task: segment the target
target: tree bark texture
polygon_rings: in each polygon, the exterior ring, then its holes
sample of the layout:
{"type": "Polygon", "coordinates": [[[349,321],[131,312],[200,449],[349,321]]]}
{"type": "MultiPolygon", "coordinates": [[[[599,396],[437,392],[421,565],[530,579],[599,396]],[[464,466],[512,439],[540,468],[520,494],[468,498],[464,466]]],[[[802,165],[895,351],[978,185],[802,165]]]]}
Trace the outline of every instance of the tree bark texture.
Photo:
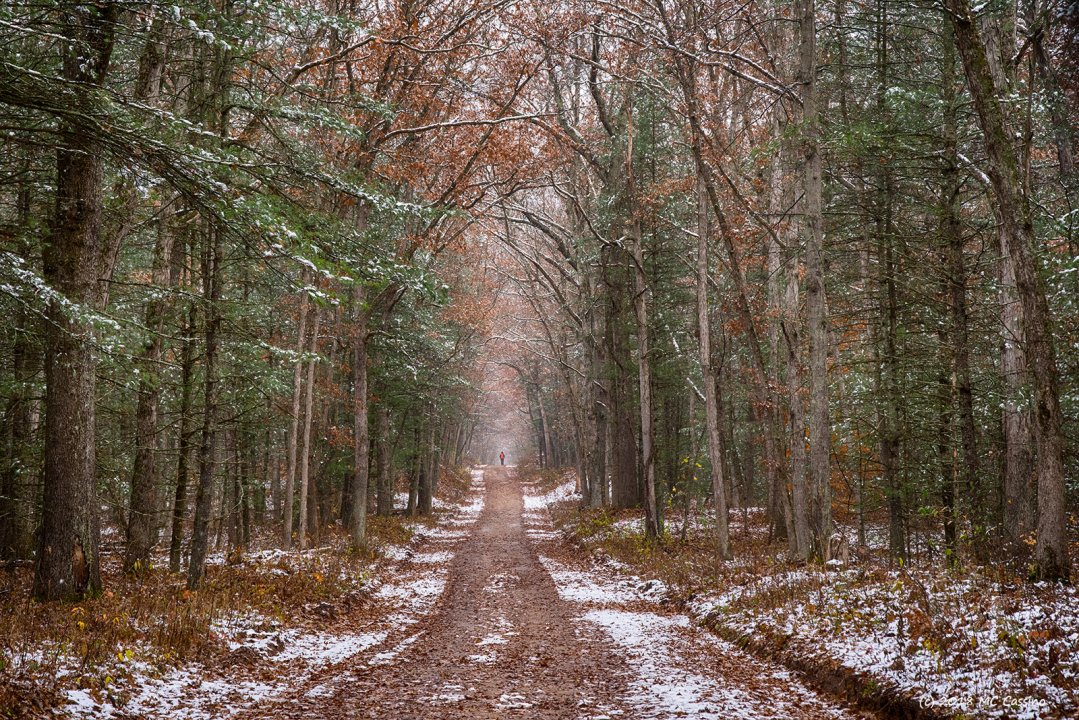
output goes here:
{"type": "MultiPolygon", "coordinates": [[[[102,205],[103,149],[99,140],[63,119],[58,132],[56,201],[44,255],[44,278],[56,295],[50,299],[46,312],[45,351],[45,451],[42,525],[33,595],[42,600],[74,599],[100,590],[99,523],[96,490],[96,363],[91,328],[85,315],[95,309],[105,244],[100,236],[102,205]]],[[[74,86],[72,101],[85,113],[93,112],[95,89],[104,83],[110,64],[120,8],[118,4],[81,5],[65,2],[62,6],[64,22],[60,30],[67,42],[62,52],[62,76],[74,86]]]]}
{"type": "Polygon", "coordinates": [[[353,399],[354,445],[351,518],[349,529],[352,545],[358,549],[366,546],[366,531],[370,441],[368,413],[369,408],[368,385],[368,312],[364,287],[358,282],[353,291],[354,310],[356,314],[353,343],[353,372],[354,376],[353,399]]]}

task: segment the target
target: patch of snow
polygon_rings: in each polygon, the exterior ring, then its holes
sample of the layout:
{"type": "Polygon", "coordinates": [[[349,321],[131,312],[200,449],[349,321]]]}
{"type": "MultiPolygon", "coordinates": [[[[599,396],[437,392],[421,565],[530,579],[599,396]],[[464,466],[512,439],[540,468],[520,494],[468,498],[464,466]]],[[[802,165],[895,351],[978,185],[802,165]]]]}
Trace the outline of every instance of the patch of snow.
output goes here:
{"type": "Polygon", "coordinates": [[[455,553],[446,551],[436,551],[434,552],[414,554],[411,558],[412,562],[423,564],[446,564],[453,560],[455,553]]]}
{"type": "MultiPolygon", "coordinates": [[[[761,673],[779,682],[785,693],[777,695],[771,682],[764,690],[730,683],[720,672],[710,672],[700,649],[702,645],[720,645],[721,655],[739,657],[740,651],[715,637],[696,629],[685,615],[664,616],[646,612],[630,612],[613,609],[595,609],[584,613],[583,620],[602,628],[622,651],[634,673],[626,699],[634,707],[633,716],[641,718],[697,718],[701,720],[719,720],[729,718],[786,718],[803,715],[806,704],[814,701],[814,695],[784,671],[761,665],[761,673]]],[[[845,717],[841,710],[825,706],[832,716],[845,717]]]]}
{"type": "Polygon", "coordinates": [[[575,497],[580,497],[576,490],[576,481],[570,478],[546,494],[540,495],[524,494],[524,507],[525,511],[543,510],[555,503],[575,497]]]}
{"type": "Polygon", "coordinates": [[[534,703],[528,702],[523,694],[517,693],[503,693],[494,705],[495,709],[504,710],[528,709],[533,707],[534,703]]]}
{"type": "Polygon", "coordinates": [[[380,587],[376,593],[377,597],[388,599],[427,600],[441,595],[445,587],[445,578],[438,576],[427,576],[415,578],[409,581],[397,584],[387,584],[380,587]]]}
{"type": "Polygon", "coordinates": [[[404,639],[391,649],[377,654],[366,664],[373,666],[388,664],[395,660],[402,652],[424,635],[422,631],[404,639]]]}
{"type": "Polygon", "coordinates": [[[610,582],[600,585],[588,574],[572,570],[552,558],[539,556],[540,561],[553,579],[560,597],[566,601],[599,605],[628,603],[638,599],[636,595],[626,582],[610,582]]]}
{"type": "Polygon", "coordinates": [[[509,639],[503,635],[498,633],[490,633],[476,643],[477,646],[500,645],[509,644],[509,639]]]}

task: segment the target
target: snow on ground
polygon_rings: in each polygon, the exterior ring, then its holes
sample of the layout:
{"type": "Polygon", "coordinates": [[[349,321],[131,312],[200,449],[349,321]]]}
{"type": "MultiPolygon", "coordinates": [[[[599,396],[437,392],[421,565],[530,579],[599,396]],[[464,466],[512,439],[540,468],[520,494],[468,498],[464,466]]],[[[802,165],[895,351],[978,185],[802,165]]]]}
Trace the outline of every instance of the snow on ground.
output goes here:
{"type": "Polygon", "coordinates": [[[413,534],[413,544],[429,541],[443,541],[450,542],[464,539],[471,533],[467,527],[463,528],[450,527],[451,523],[447,523],[432,527],[416,523],[406,524],[411,530],[413,534]]]}
{"type": "Polygon", "coordinates": [[[225,638],[229,649],[234,652],[242,649],[253,650],[263,657],[277,663],[300,659],[317,668],[327,664],[338,662],[384,640],[387,632],[352,634],[339,634],[308,631],[283,627],[278,621],[255,614],[236,616],[212,624],[212,631],[225,638]]]}
{"type": "MultiPolygon", "coordinates": [[[[663,519],[665,533],[671,537],[681,536],[684,527],[689,534],[710,534],[714,532],[715,520],[712,508],[697,508],[695,501],[687,514],[680,508],[672,508],[663,519]]],[[[729,531],[733,540],[743,540],[748,536],[759,538],[767,536],[769,527],[761,521],[765,508],[755,507],[731,509],[729,517],[729,531]]],[[[629,517],[614,521],[611,525],[611,529],[628,535],[643,534],[645,530],[643,517],[629,517]]]]}
{"type": "MultiPolygon", "coordinates": [[[[933,567],[888,568],[862,563],[843,569],[789,569],[780,564],[768,569],[749,555],[727,565],[730,584],[688,602],[691,617],[741,637],[772,637],[785,648],[828,667],[840,664],[881,687],[890,687],[924,705],[948,713],[990,718],[1040,719],[1079,716],[1079,590],[1073,586],[1030,585],[1019,579],[1003,582],[999,572],[968,569],[960,574],[933,567]]],[[[604,594],[591,573],[586,580],[552,569],[564,598],[588,600],[604,594]]],[[[611,533],[631,534],[644,532],[639,517],[612,522],[611,533]]],[[[761,509],[748,509],[750,536],[767,533],[761,509]]],[[[732,511],[732,537],[743,535],[742,510],[732,511]]],[[[869,528],[870,544],[879,543],[880,528],[869,528]]],[[[699,532],[710,532],[709,518],[703,516],[699,532]]],[[[672,535],[681,527],[680,519],[667,523],[672,535]]]]}
{"type": "Polygon", "coordinates": [[[135,663],[133,683],[138,690],[119,708],[108,701],[98,704],[85,690],[72,690],[67,695],[76,708],[68,708],[73,717],[109,718],[118,717],[166,717],[172,720],[198,720],[221,717],[225,706],[230,714],[293,687],[295,683],[323,668],[346,659],[385,640],[388,631],[340,635],[284,629],[273,635],[248,636],[243,642],[229,641],[231,649],[250,648],[273,664],[287,664],[290,672],[279,675],[263,674],[259,679],[217,678],[197,664],[177,668],[158,676],[150,665],[135,663]]]}
{"type": "Polygon", "coordinates": [[[1045,597],[1026,594],[1018,598],[977,580],[924,571],[893,572],[869,585],[850,571],[819,579],[803,572],[800,585],[791,577],[785,578],[803,600],[764,607],[731,594],[713,604],[699,602],[694,610],[744,635],[767,632],[787,638],[800,653],[839,663],[854,670],[885,681],[924,704],[959,713],[994,718],[1074,717],[1079,701],[1079,595],[1074,587],[1045,588],[1045,597]]]}
{"type": "Polygon", "coordinates": [[[535,541],[558,539],[561,535],[552,526],[549,519],[548,510],[550,505],[567,500],[581,498],[576,489],[576,479],[571,475],[567,475],[563,483],[543,495],[537,495],[527,492],[527,486],[523,498],[523,506],[522,521],[528,538],[535,541]]]}
{"type": "MultiPolygon", "coordinates": [[[[634,718],[697,718],[701,720],[724,720],[730,718],[792,718],[812,694],[780,670],[772,673],[782,684],[783,693],[775,693],[772,685],[757,689],[752,686],[741,686],[727,682],[721,673],[711,668],[707,656],[699,656],[700,646],[717,641],[694,629],[685,615],[666,616],[643,612],[630,612],[613,609],[592,609],[583,614],[584,620],[602,628],[624,654],[634,672],[626,700],[634,709],[634,718]]],[[[736,657],[741,653],[731,646],[725,646],[722,651],[736,657]]]]}
{"type": "MultiPolygon", "coordinates": [[[[579,571],[543,554],[539,559],[554,580],[561,599],[580,606],[579,622],[601,629],[610,638],[633,672],[624,701],[632,708],[632,718],[697,718],[701,720],[725,720],[729,718],[787,718],[803,715],[804,708],[814,704],[823,716],[847,717],[842,710],[822,704],[818,697],[781,668],[758,664],[735,647],[699,627],[685,615],[637,610],[643,602],[659,604],[668,596],[668,588],[658,580],[645,581],[620,571],[627,567],[617,562],[594,563],[587,573],[579,571]],[[742,668],[750,664],[756,665],[750,683],[743,677],[727,679],[719,659],[742,668]]],[[[534,523],[551,525],[544,509],[565,497],[556,492],[540,496],[526,496],[526,505],[536,510],[534,523]]],[[[585,716],[594,718],[607,717],[617,712],[612,708],[596,707],[585,716]]]]}
{"type": "MultiPolygon", "coordinates": [[[[407,509],[409,497],[409,492],[405,491],[394,493],[393,502],[393,508],[396,510],[402,510],[407,509]]],[[[432,500],[432,508],[436,510],[453,510],[456,506],[436,496],[432,500]]]]}
{"type": "Polygon", "coordinates": [[[561,484],[544,495],[540,495],[524,494],[524,507],[525,511],[545,510],[550,505],[579,495],[576,491],[576,482],[572,477],[567,479],[561,484]]]}
{"type": "MultiPolygon", "coordinates": [[[[384,557],[390,561],[382,575],[390,580],[371,579],[369,586],[374,597],[393,606],[391,613],[363,633],[332,633],[285,627],[280,621],[254,613],[233,614],[215,622],[211,630],[222,639],[237,662],[220,674],[196,662],[163,671],[137,659],[128,662],[129,677],[117,680],[119,692],[104,697],[79,689],[67,691],[67,717],[103,720],[133,716],[174,720],[207,720],[232,716],[303,684],[319,670],[374,650],[366,664],[380,666],[391,662],[423,633],[414,632],[386,648],[387,642],[431,612],[444,591],[449,567],[457,547],[468,535],[483,509],[483,471],[473,470],[471,494],[461,506],[450,506],[440,501],[434,506],[453,510],[444,514],[434,527],[412,522],[413,535],[407,546],[391,545],[382,548],[384,557]]],[[[275,549],[247,554],[244,563],[293,564],[298,554],[275,549]]],[[[332,683],[349,679],[347,672],[311,689],[310,694],[317,696],[332,693],[332,683]]],[[[151,656],[148,646],[133,653],[135,658],[151,656]]],[[[501,636],[490,635],[485,645],[497,645],[501,636]]],[[[306,556],[318,554],[321,549],[306,550],[306,556]]],[[[504,627],[502,635],[513,635],[504,627]]]]}
{"type": "Polygon", "coordinates": [[[444,551],[435,551],[426,553],[417,553],[412,556],[411,560],[416,563],[427,564],[444,564],[450,562],[454,556],[454,552],[444,551]]]}
{"type": "Polygon", "coordinates": [[[564,601],[600,605],[629,603],[640,599],[633,582],[626,578],[610,578],[598,583],[593,574],[573,570],[553,559],[540,555],[539,560],[554,580],[560,597],[564,601]]]}
{"type": "Polygon", "coordinates": [[[390,649],[376,654],[366,663],[370,666],[374,666],[388,664],[392,662],[406,649],[418,640],[423,636],[423,632],[419,632],[409,636],[390,649]]]}

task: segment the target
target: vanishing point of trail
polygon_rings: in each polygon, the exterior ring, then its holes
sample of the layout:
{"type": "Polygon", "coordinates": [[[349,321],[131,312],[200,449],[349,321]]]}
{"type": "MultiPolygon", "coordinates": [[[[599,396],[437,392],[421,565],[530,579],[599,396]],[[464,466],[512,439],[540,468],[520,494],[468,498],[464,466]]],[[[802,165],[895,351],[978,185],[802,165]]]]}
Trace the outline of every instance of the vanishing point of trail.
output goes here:
{"type": "Polygon", "coordinates": [[[582,563],[578,553],[551,532],[526,533],[521,484],[512,468],[485,468],[486,501],[483,512],[451,561],[445,591],[433,612],[409,630],[412,634],[394,648],[391,661],[357,657],[334,670],[341,680],[308,690],[300,688],[256,717],[281,718],[477,719],[510,717],[543,719],[712,717],[717,718],[844,718],[867,717],[816,695],[783,670],[759,663],[686,622],[668,624],[676,630],[653,641],[645,632],[638,642],[665,644],[655,649],[617,642],[640,616],[650,624],[667,622],[660,607],[639,599],[626,601],[615,588],[609,598],[596,597],[585,603],[564,600],[540,556],[563,568],[582,563]],[[609,617],[628,619],[614,634],[602,623],[585,621],[590,607],[600,605],[609,617]],[[649,683],[648,671],[662,676],[649,683]]]}

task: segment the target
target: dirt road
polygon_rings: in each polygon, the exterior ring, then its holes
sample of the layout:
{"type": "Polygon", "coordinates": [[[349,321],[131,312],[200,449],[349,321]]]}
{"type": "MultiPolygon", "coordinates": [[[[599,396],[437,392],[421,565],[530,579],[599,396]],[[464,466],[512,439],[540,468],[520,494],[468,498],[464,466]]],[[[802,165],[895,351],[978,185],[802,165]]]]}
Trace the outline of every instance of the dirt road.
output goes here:
{"type": "Polygon", "coordinates": [[[369,718],[432,720],[446,718],[670,718],[679,717],[844,718],[865,717],[814,694],[781,669],[761,665],[687,622],[605,583],[586,568],[573,566],[575,554],[551,532],[535,531],[536,516],[529,516],[533,531],[526,534],[521,486],[510,467],[486,469],[486,507],[450,562],[448,581],[439,605],[388,653],[362,659],[357,657],[312,688],[302,688],[252,717],[369,718]],[[587,585],[588,593],[571,586],[575,579],[587,585]]]}

